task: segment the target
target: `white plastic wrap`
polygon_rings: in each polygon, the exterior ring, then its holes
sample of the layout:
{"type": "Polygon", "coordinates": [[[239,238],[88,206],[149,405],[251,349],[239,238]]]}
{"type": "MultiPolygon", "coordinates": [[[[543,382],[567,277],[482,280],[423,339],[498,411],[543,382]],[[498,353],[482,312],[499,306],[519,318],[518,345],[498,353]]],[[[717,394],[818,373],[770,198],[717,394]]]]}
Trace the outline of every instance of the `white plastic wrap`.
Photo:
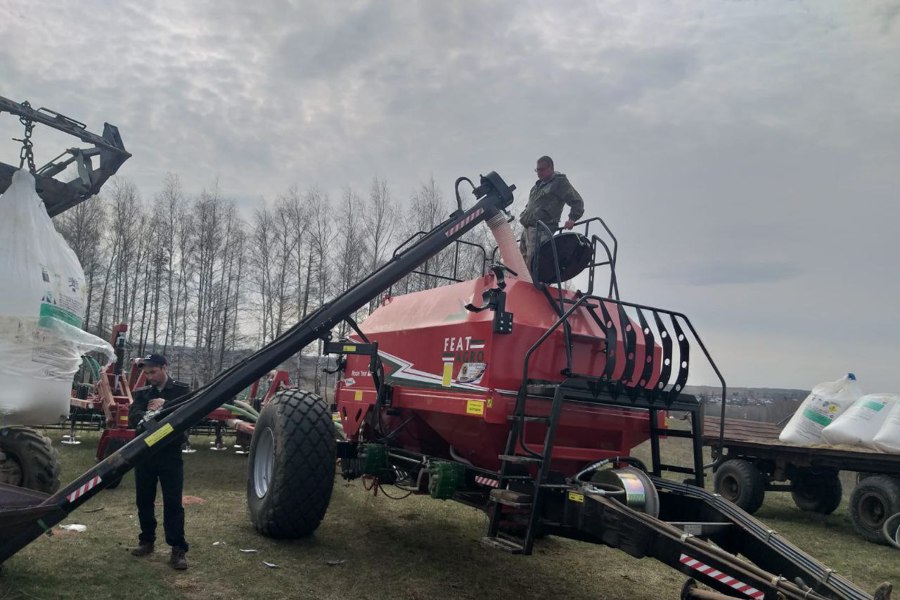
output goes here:
{"type": "Polygon", "coordinates": [[[822,383],[815,386],[809,395],[802,403],[779,436],[780,441],[800,445],[810,445],[822,443],[822,430],[831,423],[861,397],[862,393],[857,383],[854,375],[851,373],[837,381],[822,383]]]}
{"type": "Polygon", "coordinates": [[[873,446],[873,442],[876,435],[882,427],[888,414],[896,403],[900,400],[900,396],[889,394],[867,394],[860,398],[829,425],[823,429],[822,434],[824,441],[829,444],[840,444],[873,446]]]}
{"type": "Polygon", "coordinates": [[[81,355],[98,351],[113,360],[113,349],[106,341],[81,330],[86,290],[83,271],[75,254],[55,228],[34,188],[34,180],[30,173],[20,170],[13,175],[10,187],[0,197],[0,279],[4,288],[0,298],[0,427],[17,424],[38,425],[55,422],[68,414],[72,379],[81,362],[81,355]]]}
{"type": "Polygon", "coordinates": [[[890,411],[880,429],[873,439],[873,446],[883,452],[900,454],[900,397],[894,406],[890,411]]]}

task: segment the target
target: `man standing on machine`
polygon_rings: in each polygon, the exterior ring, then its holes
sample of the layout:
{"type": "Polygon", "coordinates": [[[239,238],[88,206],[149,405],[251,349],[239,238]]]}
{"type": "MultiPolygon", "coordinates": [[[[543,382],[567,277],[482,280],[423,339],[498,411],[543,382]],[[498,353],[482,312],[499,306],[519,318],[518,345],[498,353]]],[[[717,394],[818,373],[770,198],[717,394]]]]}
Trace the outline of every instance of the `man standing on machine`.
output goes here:
{"type": "Polygon", "coordinates": [[[558,228],[564,204],[571,208],[564,228],[571,230],[575,223],[584,214],[584,204],[581,197],[564,174],[555,171],[553,160],[547,155],[538,158],[535,170],[538,179],[530,192],[528,204],[520,216],[520,222],[525,228],[519,245],[527,266],[533,270],[532,262],[541,244],[548,239],[558,228]],[[549,233],[541,224],[542,223],[549,229],[549,233]]]}

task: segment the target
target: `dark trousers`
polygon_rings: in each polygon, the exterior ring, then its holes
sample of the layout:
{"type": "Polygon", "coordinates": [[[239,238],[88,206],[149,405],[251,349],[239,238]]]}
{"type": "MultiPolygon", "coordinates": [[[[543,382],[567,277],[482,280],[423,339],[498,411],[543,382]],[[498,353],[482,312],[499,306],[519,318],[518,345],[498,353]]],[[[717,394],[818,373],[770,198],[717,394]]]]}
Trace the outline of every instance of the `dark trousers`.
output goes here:
{"type": "Polygon", "coordinates": [[[172,449],[166,449],[146,462],[135,467],[136,501],[141,532],[138,539],[142,543],[155,543],[157,522],[155,515],[155,501],[158,481],[162,490],[163,504],[163,524],[166,543],[174,548],[180,548],[187,552],[188,546],[184,536],[184,510],[182,504],[183,482],[183,464],[179,445],[172,449]]]}

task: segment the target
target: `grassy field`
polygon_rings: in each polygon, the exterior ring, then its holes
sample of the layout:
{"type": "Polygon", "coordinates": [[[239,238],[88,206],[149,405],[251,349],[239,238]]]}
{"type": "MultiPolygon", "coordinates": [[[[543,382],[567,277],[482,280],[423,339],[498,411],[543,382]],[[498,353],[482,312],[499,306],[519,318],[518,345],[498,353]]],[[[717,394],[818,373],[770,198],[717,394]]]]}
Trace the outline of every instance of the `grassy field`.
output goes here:
{"type": "MultiPolygon", "coordinates": [[[[327,517],[313,537],[297,541],[276,541],[258,535],[250,526],[245,502],[246,456],[206,451],[207,438],[193,437],[197,453],[186,456],[187,535],[192,545],[187,572],[175,572],[167,565],[168,549],[163,543],[152,557],[137,560],[126,551],[136,542],[138,527],[133,502],[133,476],[128,474],[119,489],[103,491],[62,523],[83,523],[88,529],[83,534],[58,530],[53,536],[40,538],[8,561],[0,574],[0,600],[63,599],[202,599],[289,598],[417,600],[447,598],[543,599],[561,597],[571,600],[606,598],[652,599],[677,598],[684,576],[655,561],[632,559],[620,551],[552,537],[539,541],[532,557],[513,556],[482,548],[478,541],[487,522],[482,512],[454,503],[413,496],[399,502],[365,491],[359,481],[348,483],[338,478],[327,517]]],[[[853,533],[844,505],[828,518],[799,512],[786,494],[770,494],[757,516],[814,556],[871,592],[880,581],[900,582],[900,551],[864,542],[853,533]]],[[[92,465],[97,434],[83,436],[81,446],[58,446],[63,462],[63,482],[68,482],[92,465]]],[[[47,433],[58,443],[62,432],[47,433]]]]}

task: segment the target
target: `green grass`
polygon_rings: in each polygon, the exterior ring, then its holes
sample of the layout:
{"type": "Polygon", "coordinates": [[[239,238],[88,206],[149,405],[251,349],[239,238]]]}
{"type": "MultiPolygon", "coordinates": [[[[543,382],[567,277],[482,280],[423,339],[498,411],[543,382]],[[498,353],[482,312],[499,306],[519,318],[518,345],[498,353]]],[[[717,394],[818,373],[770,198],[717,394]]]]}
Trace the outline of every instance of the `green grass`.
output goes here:
{"type": "MultiPolygon", "coordinates": [[[[359,481],[347,483],[337,478],[329,512],[314,536],[299,541],[276,541],[258,535],[249,524],[245,500],[246,456],[206,451],[207,438],[192,438],[199,452],[186,457],[186,495],[201,497],[205,502],[186,506],[190,570],[176,573],[167,565],[168,548],[161,544],[153,556],[138,560],[126,552],[136,541],[138,527],[133,502],[133,476],[129,474],[118,489],[101,492],[62,523],[86,524],[86,532],[59,534],[37,540],[5,563],[0,579],[0,600],[133,598],[140,599],[359,598],[419,600],[445,598],[541,599],[563,597],[572,600],[604,598],[676,598],[685,576],[655,561],[633,559],[618,550],[552,537],[539,541],[533,557],[512,556],[480,547],[486,519],[482,513],[459,504],[415,496],[398,502],[366,492],[359,481]],[[240,553],[241,549],[254,548],[258,553],[240,553]],[[278,564],[278,568],[267,568],[262,561],[278,564]]],[[[882,580],[900,581],[900,551],[865,543],[853,534],[846,513],[846,503],[831,517],[818,517],[799,512],[786,494],[770,494],[758,516],[810,553],[870,591],[882,580]]],[[[83,437],[80,447],[58,446],[63,460],[63,482],[69,482],[92,465],[97,435],[83,437]]],[[[57,443],[62,432],[48,433],[57,443]]]]}

